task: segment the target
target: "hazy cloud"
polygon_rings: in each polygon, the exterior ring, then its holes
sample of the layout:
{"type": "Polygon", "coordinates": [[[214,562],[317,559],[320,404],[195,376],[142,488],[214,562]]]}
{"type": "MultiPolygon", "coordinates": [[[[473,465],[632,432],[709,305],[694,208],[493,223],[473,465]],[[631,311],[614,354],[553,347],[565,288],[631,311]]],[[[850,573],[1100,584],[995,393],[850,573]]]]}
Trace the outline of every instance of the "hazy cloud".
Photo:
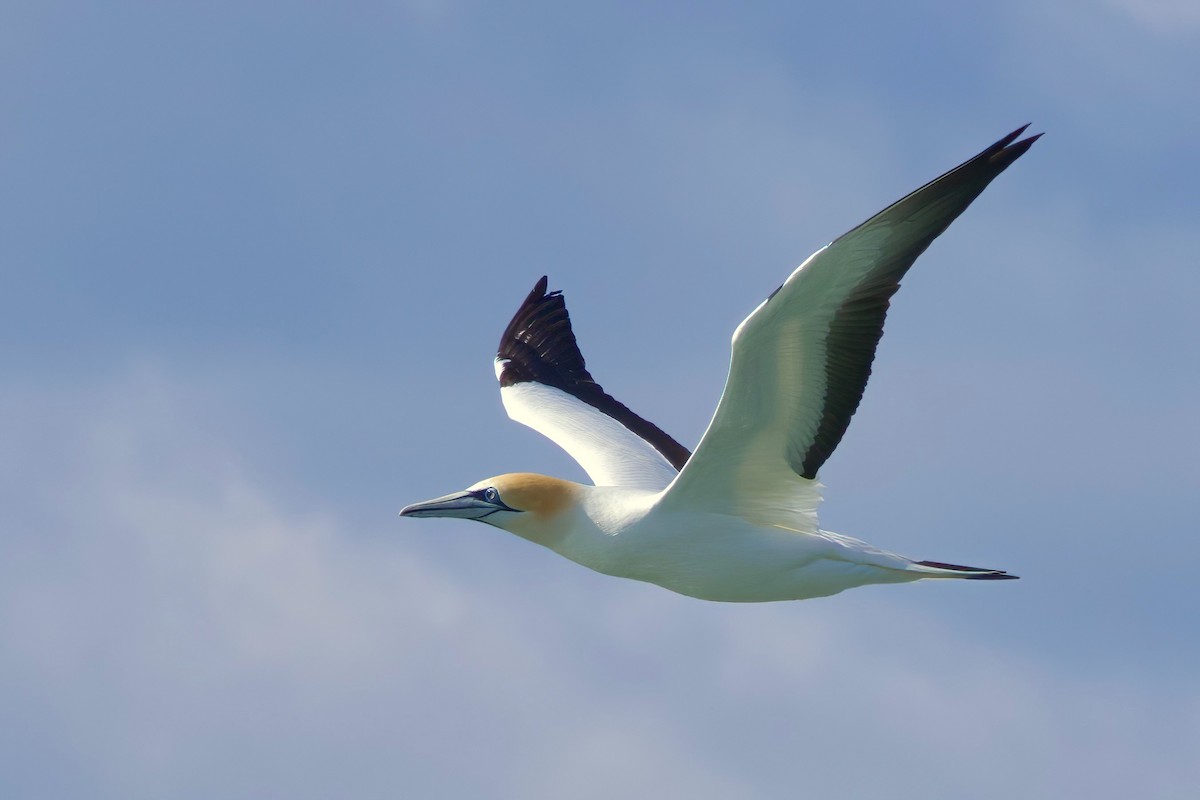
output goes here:
{"type": "MultiPolygon", "coordinates": [[[[522,797],[651,792],[665,797],[724,797],[802,784],[808,791],[922,797],[968,785],[976,797],[1008,797],[1016,785],[1051,793],[1082,791],[1102,798],[1141,789],[1170,798],[1200,778],[1192,753],[1200,740],[1200,687],[1193,677],[1155,685],[1103,669],[1066,669],[990,645],[987,632],[948,627],[866,592],[856,601],[754,607],[704,604],[628,582],[577,582],[574,565],[558,564],[564,579],[540,590],[513,585],[502,569],[482,581],[465,578],[411,546],[390,517],[374,531],[354,530],[330,511],[285,491],[264,490],[231,441],[199,440],[188,430],[193,406],[164,374],[143,373],[77,389],[69,416],[39,409],[40,389],[11,391],[9,437],[37,440],[41,452],[74,454],[49,493],[32,480],[16,487],[19,536],[2,569],[4,681],[22,688],[12,708],[9,752],[56,775],[63,796],[81,779],[95,796],[251,796],[269,790],[301,798],[342,790],[366,797],[407,793],[522,797]]],[[[10,790],[32,785],[23,769],[8,779],[10,790]]]]}

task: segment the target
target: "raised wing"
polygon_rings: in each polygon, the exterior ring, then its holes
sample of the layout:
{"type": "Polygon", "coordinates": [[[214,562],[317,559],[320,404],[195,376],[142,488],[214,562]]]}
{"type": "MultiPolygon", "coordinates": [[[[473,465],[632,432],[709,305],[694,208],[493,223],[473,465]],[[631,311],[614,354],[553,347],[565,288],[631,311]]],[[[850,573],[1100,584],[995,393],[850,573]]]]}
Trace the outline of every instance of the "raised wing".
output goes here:
{"type": "Polygon", "coordinates": [[[769,524],[815,531],[819,491],[817,472],[838,445],[862,397],[892,295],[916,258],[958,217],[995,177],[1026,152],[1038,135],[1018,141],[1024,126],[956,168],[915,191],[812,255],[735,330],[726,389],[698,449],[661,500],[664,505],[735,514],[769,524]]]}
{"type": "Polygon", "coordinates": [[[543,275],[520,307],[502,335],[495,363],[502,400],[510,417],[555,441],[582,466],[596,485],[626,486],[659,491],[667,486],[690,456],[689,451],[656,426],[642,418],[605,392],[588,372],[572,330],[565,302],[559,290],[547,293],[548,279],[543,275]]]}

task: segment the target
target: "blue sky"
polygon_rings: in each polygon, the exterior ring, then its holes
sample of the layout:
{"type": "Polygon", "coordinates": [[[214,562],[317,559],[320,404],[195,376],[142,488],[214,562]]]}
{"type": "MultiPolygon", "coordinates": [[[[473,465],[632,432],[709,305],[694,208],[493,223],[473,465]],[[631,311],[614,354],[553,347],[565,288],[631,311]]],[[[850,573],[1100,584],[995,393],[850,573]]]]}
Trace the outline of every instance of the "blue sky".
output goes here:
{"type": "Polygon", "coordinates": [[[17,797],[526,797],[937,796],[1189,797],[1200,782],[1200,646],[1196,634],[1200,475],[1196,320],[1200,109],[1200,13],[1173,0],[1004,4],[517,4],[410,0],[390,3],[8,3],[0,13],[0,214],[0,359],[0,705],[0,795],[17,797]],[[1048,134],[919,260],[894,304],[871,385],[847,437],[825,470],[824,526],[917,557],[1006,568],[1022,582],[869,587],[825,600],[760,606],[711,605],[595,574],[483,525],[397,519],[399,507],[503,471],[530,470],[582,479],[582,471],[552,444],[505,418],[489,364],[501,329],[540,274],[565,291],[589,366],[608,390],[691,446],[720,395],[732,329],[804,256],[864,218],[1028,120],[1048,134]]]}

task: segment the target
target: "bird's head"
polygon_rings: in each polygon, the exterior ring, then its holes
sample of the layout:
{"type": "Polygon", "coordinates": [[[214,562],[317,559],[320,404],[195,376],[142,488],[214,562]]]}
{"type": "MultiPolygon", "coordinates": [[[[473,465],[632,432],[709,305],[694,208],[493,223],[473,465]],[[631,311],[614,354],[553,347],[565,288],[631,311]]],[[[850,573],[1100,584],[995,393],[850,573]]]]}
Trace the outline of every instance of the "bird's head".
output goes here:
{"type": "Polygon", "coordinates": [[[543,544],[551,544],[556,535],[566,531],[565,517],[578,506],[582,485],[534,473],[511,473],[483,480],[464,490],[441,497],[407,506],[399,512],[401,516],[422,517],[453,517],[478,520],[543,544]]]}

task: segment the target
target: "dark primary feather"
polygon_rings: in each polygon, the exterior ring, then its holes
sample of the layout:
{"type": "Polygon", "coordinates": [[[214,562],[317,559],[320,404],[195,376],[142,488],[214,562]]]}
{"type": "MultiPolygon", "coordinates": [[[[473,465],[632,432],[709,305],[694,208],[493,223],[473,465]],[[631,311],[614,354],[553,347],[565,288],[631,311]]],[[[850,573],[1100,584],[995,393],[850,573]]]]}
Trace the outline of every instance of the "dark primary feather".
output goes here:
{"type": "Polygon", "coordinates": [[[587,371],[584,358],[577,345],[561,291],[547,292],[548,277],[542,276],[503,332],[496,357],[507,361],[500,375],[501,388],[532,380],[568,393],[613,418],[654,447],[677,470],[681,469],[691,455],[690,451],[659,428],[636,414],[606,393],[587,371]]]}
{"type": "Polygon", "coordinates": [[[878,227],[890,228],[889,257],[880,261],[839,307],[831,323],[827,340],[826,389],[821,417],[814,440],[802,451],[794,446],[789,453],[789,463],[803,477],[812,479],[840,442],[862,398],[892,295],[898,290],[901,279],[921,253],[972,203],[992,180],[1028,150],[1041,133],[1013,143],[1028,126],[1023,126],[961,165],[915,191],[833,242],[822,257],[832,257],[838,248],[853,248],[855,235],[878,227]]]}

